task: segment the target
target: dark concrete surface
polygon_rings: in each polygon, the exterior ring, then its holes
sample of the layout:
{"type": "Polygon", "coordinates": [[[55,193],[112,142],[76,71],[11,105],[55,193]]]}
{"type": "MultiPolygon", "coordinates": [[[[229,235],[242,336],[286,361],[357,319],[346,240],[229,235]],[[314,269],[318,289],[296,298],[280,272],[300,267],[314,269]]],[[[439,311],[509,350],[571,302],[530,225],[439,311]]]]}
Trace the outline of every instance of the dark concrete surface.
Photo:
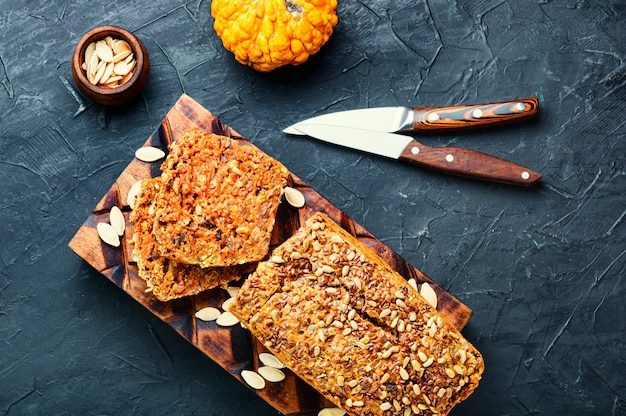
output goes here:
{"type": "Polygon", "coordinates": [[[181,93],[191,96],[256,145],[279,160],[363,226],[475,311],[463,333],[484,355],[487,368],[478,391],[451,413],[458,415],[626,415],[626,283],[626,186],[626,3],[621,0],[457,0],[339,1],[337,30],[322,52],[305,65],[262,75],[235,62],[213,32],[209,1],[0,1],[0,415],[271,415],[277,413],[70,251],[66,244],[181,93]],[[506,158],[540,171],[545,177],[540,185],[529,189],[462,179],[280,133],[282,128],[301,119],[331,111],[390,105],[426,106],[507,100],[531,95],[540,98],[540,114],[537,120],[504,128],[420,137],[427,144],[467,147],[506,158]],[[152,62],[152,75],[141,97],[124,109],[108,109],[82,98],[73,83],[69,64],[74,45],[87,30],[102,24],[119,25],[135,32],[146,43],[152,62]]]}

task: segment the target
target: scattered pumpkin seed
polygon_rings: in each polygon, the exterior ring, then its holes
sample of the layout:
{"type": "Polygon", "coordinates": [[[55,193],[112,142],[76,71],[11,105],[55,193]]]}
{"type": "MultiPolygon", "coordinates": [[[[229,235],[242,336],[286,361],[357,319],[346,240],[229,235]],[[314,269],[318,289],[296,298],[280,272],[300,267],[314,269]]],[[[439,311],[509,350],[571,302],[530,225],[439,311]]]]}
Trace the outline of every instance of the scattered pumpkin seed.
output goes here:
{"type": "Polygon", "coordinates": [[[240,287],[232,286],[228,286],[226,290],[232,298],[235,298],[237,295],[240,289],[240,287]]]}
{"type": "Polygon", "coordinates": [[[134,183],[129,190],[127,196],[127,202],[130,208],[134,210],[135,201],[138,194],[141,188],[141,180],[134,183]]]}
{"type": "Polygon", "coordinates": [[[413,288],[416,290],[418,290],[418,288],[416,280],[413,278],[411,278],[408,280],[408,284],[413,288]]]}
{"type": "Polygon", "coordinates": [[[259,356],[259,360],[266,366],[276,368],[276,369],[280,369],[285,368],[285,365],[277,358],[272,354],[270,353],[260,353],[259,356]]]}
{"type": "Polygon", "coordinates": [[[258,372],[265,380],[276,383],[281,381],[285,379],[285,373],[279,369],[269,366],[263,366],[257,369],[258,372]]]}
{"type": "Polygon", "coordinates": [[[336,407],[334,408],[325,408],[318,412],[318,416],[344,416],[346,413],[341,409],[336,407]]]}
{"type": "Polygon", "coordinates": [[[228,311],[230,307],[234,300],[234,298],[230,297],[232,298],[230,298],[226,300],[222,303],[222,308],[224,311],[228,311]]]}
{"type": "Polygon", "coordinates": [[[97,231],[101,239],[106,243],[114,247],[120,247],[120,239],[117,233],[110,224],[105,222],[97,223],[97,231]]]}
{"type": "Polygon", "coordinates": [[[265,380],[257,373],[253,371],[249,370],[244,370],[241,372],[241,376],[248,385],[253,388],[259,390],[263,389],[265,386],[265,380]]]}
{"type": "Polygon", "coordinates": [[[109,221],[111,225],[115,231],[119,236],[123,236],[125,229],[125,219],[123,214],[121,210],[117,206],[113,206],[110,211],[109,216],[109,221]]]}
{"type": "Polygon", "coordinates": [[[195,313],[195,317],[203,321],[213,321],[217,319],[221,315],[221,311],[219,309],[212,307],[206,307],[199,310],[195,313]]]}
{"type": "Polygon", "coordinates": [[[239,321],[231,312],[226,311],[226,312],[221,313],[219,317],[217,318],[216,323],[220,326],[229,327],[227,326],[232,326],[240,322],[239,321]]]}
{"type": "Polygon", "coordinates": [[[306,201],[303,194],[298,190],[288,186],[287,185],[284,189],[285,198],[289,204],[296,208],[300,208],[304,206],[306,201]]]}
{"type": "Polygon", "coordinates": [[[145,146],[136,150],[135,157],[140,160],[146,162],[152,162],[156,161],[165,157],[165,152],[158,148],[150,146],[145,146]]]}
{"type": "Polygon", "coordinates": [[[432,307],[436,309],[437,307],[437,297],[436,293],[429,284],[425,282],[421,286],[420,294],[424,297],[424,298],[432,307]]]}

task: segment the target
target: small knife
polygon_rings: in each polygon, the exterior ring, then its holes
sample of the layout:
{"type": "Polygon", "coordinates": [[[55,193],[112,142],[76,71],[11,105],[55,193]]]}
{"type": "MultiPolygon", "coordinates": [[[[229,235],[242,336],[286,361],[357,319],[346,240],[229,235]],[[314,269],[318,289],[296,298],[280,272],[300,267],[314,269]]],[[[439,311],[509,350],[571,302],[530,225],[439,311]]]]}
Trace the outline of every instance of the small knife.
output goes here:
{"type": "Polygon", "coordinates": [[[322,115],[305,120],[283,129],[284,133],[297,135],[301,133],[298,127],[304,124],[320,124],[344,126],[370,130],[388,132],[409,131],[418,132],[438,130],[454,130],[472,128],[523,120],[533,117],[538,113],[538,98],[526,98],[519,100],[470,105],[417,108],[412,109],[405,107],[383,107],[344,111],[322,115]]]}
{"type": "Polygon", "coordinates": [[[451,174],[470,178],[516,185],[527,186],[533,184],[541,179],[541,174],[525,167],[497,157],[469,149],[454,147],[433,147],[427,146],[406,135],[360,129],[349,127],[318,124],[304,124],[298,127],[299,133],[330,143],[410,163],[427,168],[451,174]]]}

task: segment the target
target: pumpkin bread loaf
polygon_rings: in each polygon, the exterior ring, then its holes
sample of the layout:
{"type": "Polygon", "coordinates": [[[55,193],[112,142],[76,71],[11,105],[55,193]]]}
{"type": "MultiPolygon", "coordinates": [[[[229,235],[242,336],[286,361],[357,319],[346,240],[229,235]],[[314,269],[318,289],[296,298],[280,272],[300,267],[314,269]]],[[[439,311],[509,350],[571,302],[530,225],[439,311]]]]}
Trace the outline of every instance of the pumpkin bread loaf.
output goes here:
{"type": "Polygon", "coordinates": [[[153,206],[153,233],[157,249],[161,255],[179,263],[196,264],[202,267],[221,267],[255,262],[266,256],[275,219],[289,172],[284,166],[258,149],[227,137],[214,134],[207,134],[198,130],[189,130],[171,144],[169,154],[161,167],[162,173],[153,206]]]}
{"type": "Polygon", "coordinates": [[[319,213],[309,219],[302,228],[272,252],[269,260],[259,263],[257,269],[244,283],[230,309],[263,344],[296,374],[336,405],[352,415],[446,415],[454,405],[467,398],[478,385],[484,366],[481,354],[398,274],[373,251],[323,214],[319,213]]]}

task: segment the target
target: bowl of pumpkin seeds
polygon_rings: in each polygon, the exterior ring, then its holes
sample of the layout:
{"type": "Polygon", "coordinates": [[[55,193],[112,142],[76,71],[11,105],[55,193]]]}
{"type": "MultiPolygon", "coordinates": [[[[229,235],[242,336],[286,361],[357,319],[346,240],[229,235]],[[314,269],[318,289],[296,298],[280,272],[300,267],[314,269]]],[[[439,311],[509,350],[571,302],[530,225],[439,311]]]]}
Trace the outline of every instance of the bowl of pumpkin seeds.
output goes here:
{"type": "Polygon", "coordinates": [[[150,71],[150,62],[148,53],[144,43],[133,33],[118,26],[100,26],[89,31],[80,39],[75,48],[72,59],[72,74],[75,82],[80,91],[93,101],[106,106],[115,106],[127,103],[138,96],[143,89],[148,79],[150,71]]]}

